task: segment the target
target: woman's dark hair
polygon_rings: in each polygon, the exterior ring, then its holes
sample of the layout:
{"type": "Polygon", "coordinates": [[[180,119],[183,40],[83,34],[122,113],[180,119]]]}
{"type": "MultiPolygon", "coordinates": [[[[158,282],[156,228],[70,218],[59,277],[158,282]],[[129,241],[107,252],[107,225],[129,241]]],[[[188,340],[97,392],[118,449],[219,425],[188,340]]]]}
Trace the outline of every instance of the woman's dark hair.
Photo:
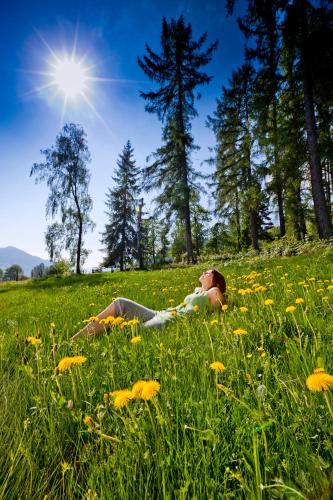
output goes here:
{"type": "Polygon", "coordinates": [[[214,287],[218,287],[222,293],[225,293],[226,289],[226,284],[225,279],[222,274],[218,271],[214,269],[212,269],[213,275],[213,285],[214,287]]]}

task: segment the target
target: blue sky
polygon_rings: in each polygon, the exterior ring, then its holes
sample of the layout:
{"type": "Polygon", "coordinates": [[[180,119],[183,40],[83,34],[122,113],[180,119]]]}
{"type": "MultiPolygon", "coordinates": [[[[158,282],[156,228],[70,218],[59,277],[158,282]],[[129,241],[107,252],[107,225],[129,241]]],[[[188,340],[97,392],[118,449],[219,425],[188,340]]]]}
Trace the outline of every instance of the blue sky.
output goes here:
{"type": "MultiPolygon", "coordinates": [[[[208,32],[207,44],[219,39],[219,47],[206,71],[214,79],[208,86],[199,88],[203,98],[196,103],[199,115],[193,122],[194,141],[202,148],[191,158],[198,169],[208,172],[210,168],[200,163],[211,155],[207,147],[214,146],[214,135],[205,126],[206,117],[214,111],[217,98],[231,73],[243,60],[244,40],[238,28],[235,16],[226,18],[223,0],[185,0],[181,1],[135,0],[117,3],[113,0],[45,1],[13,0],[2,7],[0,38],[1,55],[0,70],[0,228],[0,247],[12,245],[35,255],[46,258],[44,235],[46,229],[45,204],[48,193],[46,185],[36,185],[29,175],[32,164],[43,160],[39,150],[52,146],[61,128],[62,95],[56,95],[53,88],[35,91],[50,80],[37,72],[48,72],[51,55],[46,43],[59,58],[72,50],[76,32],[76,52],[78,57],[85,57],[85,64],[92,65],[91,76],[119,81],[92,81],[87,92],[97,114],[80,98],[67,104],[64,122],[80,123],[86,129],[92,160],[90,165],[91,179],[89,191],[94,203],[92,218],[96,224],[94,232],[86,236],[86,247],[92,251],[84,267],[89,268],[98,264],[102,258],[100,239],[106,220],[104,212],[105,194],[108,187],[113,187],[111,178],[117,158],[127,140],[131,140],[137,164],[143,167],[147,156],[160,145],[161,125],[156,116],[144,112],[144,101],[139,95],[140,90],[146,91],[153,87],[137,64],[137,57],[145,54],[145,41],[156,52],[160,52],[160,34],[162,17],[169,19],[183,14],[186,22],[191,22],[195,40],[204,32],[208,32]]],[[[146,197],[148,210],[151,198],[146,197]]],[[[238,9],[245,5],[238,1],[238,9]]]]}

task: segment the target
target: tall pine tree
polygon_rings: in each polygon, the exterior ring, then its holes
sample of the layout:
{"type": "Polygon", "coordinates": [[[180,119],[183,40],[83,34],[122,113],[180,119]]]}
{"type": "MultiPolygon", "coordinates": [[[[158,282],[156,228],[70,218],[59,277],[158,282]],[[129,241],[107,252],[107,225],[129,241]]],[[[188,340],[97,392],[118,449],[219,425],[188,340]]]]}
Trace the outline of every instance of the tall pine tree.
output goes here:
{"type": "Polygon", "coordinates": [[[182,16],[177,20],[172,19],[169,23],[163,17],[161,39],[161,54],[156,53],[146,44],[147,55],[137,59],[138,63],[148,77],[159,85],[158,91],[141,92],[141,96],[147,101],[146,110],[157,115],[165,124],[163,135],[164,146],[158,150],[156,161],[146,171],[146,181],[153,175],[153,180],[145,185],[149,187],[161,187],[163,191],[161,199],[162,203],[167,203],[169,197],[171,210],[176,210],[184,225],[185,231],[186,248],[188,261],[195,262],[193,248],[190,209],[191,185],[197,173],[191,167],[189,155],[193,147],[190,121],[197,113],[194,104],[194,90],[199,85],[208,84],[212,77],[199,70],[210,62],[213,52],[217,46],[217,41],[205,50],[201,50],[208,36],[205,32],[196,42],[192,37],[192,29],[190,24],[186,25],[182,16]]]}
{"type": "Polygon", "coordinates": [[[128,140],[117,160],[117,167],[115,174],[112,178],[115,183],[114,189],[109,188],[106,201],[108,221],[102,234],[102,242],[106,256],[102,264],[106,267],[119,264],[121,272],[138,257],[137,230],[136,197],[139,191],[138,184],[139,168],[137,167],[133,158],[133,149],[129,140],[128,140]]]}

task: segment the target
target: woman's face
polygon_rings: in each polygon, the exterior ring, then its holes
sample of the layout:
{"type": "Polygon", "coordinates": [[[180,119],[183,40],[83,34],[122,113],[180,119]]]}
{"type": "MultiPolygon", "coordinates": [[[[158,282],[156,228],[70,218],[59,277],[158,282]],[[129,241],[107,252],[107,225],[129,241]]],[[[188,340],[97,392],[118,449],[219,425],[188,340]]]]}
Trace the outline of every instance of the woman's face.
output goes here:
{"type": "Polygon", "coordinates": [[[204,272],[203,272],[199,279],[203,289],[208,290],[213,287],[214,277],[213,270],[208,270],[204,272]]]}

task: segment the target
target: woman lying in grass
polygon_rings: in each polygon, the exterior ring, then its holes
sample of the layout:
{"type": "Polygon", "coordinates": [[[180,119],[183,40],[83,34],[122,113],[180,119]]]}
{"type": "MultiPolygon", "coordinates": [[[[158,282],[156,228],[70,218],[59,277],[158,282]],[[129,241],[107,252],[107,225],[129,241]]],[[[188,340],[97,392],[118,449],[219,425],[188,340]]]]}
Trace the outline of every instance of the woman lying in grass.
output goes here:
{"type": "Polygon", "coordinates": [[[225,295],[226,285],[224,277],[215,269],[211,269],[202,273],[199,279],[201,287],[195,288],[193,293],[185,297],[184,301],[178,306],[159,311],[150,309],[140,304],[125,298],[119,297],[112,302],[107,308],[97,315],[98,320],[90,323],[72,337],[73,340],[84,334],[93,335],[104,329],[104,323],[99,321],[108,317],[124,317],[128,320],[137,318],[141,323],[140,328],[159,327],[163,325],[175,316],[179,315],[183,315],[199,308],[219,309],[225,302],[225,295]]]}

